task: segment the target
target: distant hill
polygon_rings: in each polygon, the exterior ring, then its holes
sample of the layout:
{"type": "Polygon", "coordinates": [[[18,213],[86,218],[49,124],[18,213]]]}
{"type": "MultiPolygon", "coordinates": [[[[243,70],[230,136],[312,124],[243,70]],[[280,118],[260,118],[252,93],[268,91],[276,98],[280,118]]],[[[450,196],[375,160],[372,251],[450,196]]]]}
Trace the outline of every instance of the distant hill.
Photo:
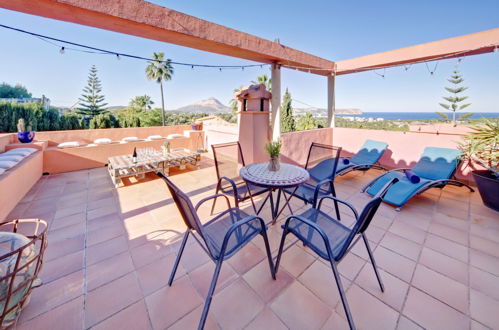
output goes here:
{"type": "Polygon", "coordinates": [[[220,101],[213,97],[211,98],[190,104],[179,108],[174,110],[175,112],[194,113],[219,114],[226,113],[231,113],[231,109],[220,102],[220,101]]]}

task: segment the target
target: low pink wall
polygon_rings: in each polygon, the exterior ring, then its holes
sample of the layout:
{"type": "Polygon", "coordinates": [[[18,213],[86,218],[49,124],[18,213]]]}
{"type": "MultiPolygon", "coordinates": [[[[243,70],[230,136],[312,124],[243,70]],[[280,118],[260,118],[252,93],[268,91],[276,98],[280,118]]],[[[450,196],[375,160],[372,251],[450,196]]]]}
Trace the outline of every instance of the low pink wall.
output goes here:
{"type": "Polygon", "coordinates": [[[23,160],[15,167],[0,175],[0,194],[1,198],[0,207],[0,220],[3,221],[19,202],[39,179],[42,175],[43,155],[42,151],[37,151],[23,160]]]}
{"type": "Polygon", "coordinates": [[[285,162],[291,163],[304,166],[306,162],[310,146],[312,142],[327,144],[331,144],[333,135],[333,128],[324,128],[322,129],[318,129],[286,133],[281,135],[281,140],[282,144],[281,151],[281,160],[285,162]]]}
{"type": "Polygon", "coordinates": [[[40,141],[45,140],[49,141],[49,146],[55,146],[62,142],[77,141],[83,144],[91,144],[95,139],[102,138],[108,138],[114,141],[120,141],[122,138],[134,136],[143,139],[153,135],[160,135],[164,137],[170,134],[182,134],[186,130],[191,130],[191,125],[179,125],[177,126],[164,126],[150,127],[128,128],[93,129],[89,130],[44,131],[36,133],[35,139],[40,141]]]}
{"type": "MultiPolygon", "coordinates": [[[[7,133],[3,134],[0,134],[0,152],[4,152],[5,151],[5,147],[13,141],[15,137],[15,134],[13,133],[7,133]]],[[[16,140],[17,142],[17,139],[16,140]]]]}
{"type": "MultiPolygon", "coordinates": [[[[332,144],[343,148],[342,155],[349,156],[357,152],[366,140],[370,139],[388,143],[388,148],[379,162],[389,169],[405,167],[412,167],[417,162],[425,147],[429,146],[449,148],[457,148],[457,143],[461,141],[462,134],[458,134],[411,132],[390,131],[344,128],[324,129],[320,129],[287,133],[282,134],[281,139],[283,144],[282,149],[282,160],[288,162],[303,165],[305,164],[309,148],[312,142],[317,142],[327,144],[332,144]]],[[[462,164],[456,175],[459,178],[471,181],[470,168],[465,168],[462,164]]]]}

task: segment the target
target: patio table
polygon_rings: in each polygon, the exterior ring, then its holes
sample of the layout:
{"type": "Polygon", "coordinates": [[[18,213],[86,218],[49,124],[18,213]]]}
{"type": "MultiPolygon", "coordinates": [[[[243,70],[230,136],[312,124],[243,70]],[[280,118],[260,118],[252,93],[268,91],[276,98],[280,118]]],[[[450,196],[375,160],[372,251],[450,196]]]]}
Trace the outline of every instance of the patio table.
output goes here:
{"type": "Polygon", "coordinates": [[[309,173],[304,169],[298,166],[286,163],[281,163],[279,171],[270,171],[268,168],[268,162],[262,163],[255,163],[241,168],[240,175],[247,183],[262,187],[269,189],[269,193],[263,202],[262,207],[269,198],[270,202],[272,217],[272,224],[275,224],[277,218],[282,212],[286,206],[292,211],[289,204],[292,195],[287,198],[282,189],[291,188],[296,188],[301,184],[305,182],[309,179],[309,173]],[[283,206],[279,211],[279,202],[280,204],[281,193],[283,193],[285,201],[283,206]],[[276,203],[274,203],[273,194],[277,189],[277,198],[276,203]]]}

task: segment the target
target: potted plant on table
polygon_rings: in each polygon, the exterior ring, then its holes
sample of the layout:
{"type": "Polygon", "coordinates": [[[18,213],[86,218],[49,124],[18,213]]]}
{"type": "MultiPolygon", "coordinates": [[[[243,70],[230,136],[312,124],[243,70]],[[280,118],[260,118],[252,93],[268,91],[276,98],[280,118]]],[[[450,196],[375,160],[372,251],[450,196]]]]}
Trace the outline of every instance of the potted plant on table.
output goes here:
{"type": "Polygon", "coordinates": [[[279,160],[281,145],[282,147],[281,141],[271,141],[266,144],[265,147],[266,152],[269,154],[270,158],[268,166],[269,171],[278,171],[280,168],[280,160],[279,160]]]}
{"type": "Polygon", "coordinates": [[[22,143],[31,143],[33,140],[35,135],[35,131],[31,131],[31,126],[29,125],[26,126],[25,120],[21,117],[18,121],[17,125],[18,133],[18,140],[22,143]]]}
{"type": "Polygon", "coordinates": [[[495,210],[499,211],[499,157],[499,118],[494,121],[488,119],[483,126],[473,126],[473,132],[463,138],[464,142],[460,144],[460,148],[463,152],[463,157],[468,163],[473,170],[472,174],[483,201],[486,206],[495,210]],[[476,169],[477,164],[486,169],[476,169]]]}

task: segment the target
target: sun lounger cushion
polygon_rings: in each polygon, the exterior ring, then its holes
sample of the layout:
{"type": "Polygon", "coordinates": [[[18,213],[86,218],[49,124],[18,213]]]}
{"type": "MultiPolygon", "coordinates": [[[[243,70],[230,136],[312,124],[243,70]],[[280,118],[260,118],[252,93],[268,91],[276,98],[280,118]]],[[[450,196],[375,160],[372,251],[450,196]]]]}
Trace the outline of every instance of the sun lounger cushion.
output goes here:
{"type": "Polygon", "coordinates": [[[160,135],[153,135],[151,136],[150,136],[146,139],[149,140],[160,140],[165,138],[160,135]]]}
{"type": "Polygon", "coordinates": [[[180,134],[171,134],[166,137],[169,139],[171,139],[184,137],[184,135],[180,134]]]}
{"type": "Polygon", "coordinates": [[[5,170],[9,169],[13,167],[18,164],[18,161],[6,160],[0,160],[0,168],[1,168],[5,170]]]}
{"type": "Polygon", "coordinates": [[[374,165],[379,159],[387,148],[387,143],[371,140],[366,140],[366,141],[359,151],[355,155],[350,158],[350,162],[354,164],[361,165],[361,164],[374,165]]]}
{"type": "Polygon", "coordinates": [[[79,147],[80,145],[81,144],[77,141],[72,141],[68,142],[64,142],[59,144],[58,147],[61,148],[66,148],[79,147]]]}
{"type": "Polygon", "coordinates": [[[10,154],[2,153],[4,154],[0,154],[0,161],[14,161],[18,162],[25,158],[25,156],[17,154],[10,154]]]}
{"type": "Polygon", "coordinates": [[[99,145],[108,144],[112,143],[112,140],[108,138],[101,138],[94,140],[93,143],[99,145]]]}
{"type": "Polygon", "coordinates": [[[125,137],[120,141],[124,142],[128,142],[139,141],[138,137],[125,137]]]}
{"type": "Polygon", "coordinates": [[[15,149],[11,149],[5,152],[4,154],[14,155],[14,154],[18,155],[27,156],[37,151],[37,149],[35,148],[13,148],[15,149]]]}

